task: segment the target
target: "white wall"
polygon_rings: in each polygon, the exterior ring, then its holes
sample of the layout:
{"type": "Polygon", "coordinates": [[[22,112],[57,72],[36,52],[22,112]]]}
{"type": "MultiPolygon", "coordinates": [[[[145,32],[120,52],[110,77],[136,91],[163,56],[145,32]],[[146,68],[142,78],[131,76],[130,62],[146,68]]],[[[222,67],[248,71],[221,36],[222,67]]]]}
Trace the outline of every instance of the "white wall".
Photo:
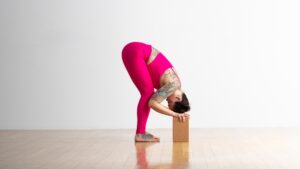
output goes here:
{"type": "MultiPolygon", "coordinates": [[[[0,5],[0,124],[0,129],[86,128],[136,128],[136,106],[139,99],[139,93],[129,78],[121,59],[121,50],[126,43],[132,41],[140,41],[152,44],[166,55],[175,67],[181,77],[183,89],[188,96],[192,105],[190,127],[227,127],[300,126],[299,114],[300,110],[300,81],[299,77],[300,67],[299,48],[300,42],[299,1],[279,0],[259,0],[247,1],[233,0],[173,1],[111,0],[90,1],[16,0],[1,0],[0,5]]],[[[171,128],[171,118],[151,110],[147,128],[171,128]]]]}

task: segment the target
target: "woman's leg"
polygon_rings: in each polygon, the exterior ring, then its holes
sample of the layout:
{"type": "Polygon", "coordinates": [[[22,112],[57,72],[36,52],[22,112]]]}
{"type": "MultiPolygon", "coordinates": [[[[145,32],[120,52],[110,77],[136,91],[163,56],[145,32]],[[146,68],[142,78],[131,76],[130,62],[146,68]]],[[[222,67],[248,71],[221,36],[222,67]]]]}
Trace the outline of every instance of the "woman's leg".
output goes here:
{"type": "Polygon", "coordinates": [[[122,52],[122,59],[125,66],[131,78],[131,79],[137,88],[141,95],[138,103],[137,110],[137,123],[136,134],[141,133],[139,134],[144,134],[146,130],[146,125],[150,110],[150,107],[148,106],[148,102],[150,98],[154,92],[154,87],[149,73],[147,67],[146,61],[148,57],[144,55],[148,53],[142,48],[144,47],[140,44],[130,44],[132,45],[125,46],[122,52]]]}

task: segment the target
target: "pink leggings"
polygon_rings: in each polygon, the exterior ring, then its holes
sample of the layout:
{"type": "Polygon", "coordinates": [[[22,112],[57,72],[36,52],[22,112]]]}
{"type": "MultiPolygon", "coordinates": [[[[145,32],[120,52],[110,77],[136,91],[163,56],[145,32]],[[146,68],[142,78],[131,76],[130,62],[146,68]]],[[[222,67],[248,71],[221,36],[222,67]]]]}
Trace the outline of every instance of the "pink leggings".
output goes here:
{"type": "Polygon", "coordinates": [[[150,56],[151,52],[151,45],[146,44],[139,42],[132,42],[130,43],[129,43],[123,48],[122,53],[122,59],[124,64],[131,79],[139,91],[140,95],[141,95],[138,103],[137,110],[137,124],[136,133],[140,133],[144,134],[146,130],[146,125],[147,121],[150,111],[150,107],[148,106],[148,102],[150,98],[154,92],[154,88],[147,66],[147,61],[150,56]]]}

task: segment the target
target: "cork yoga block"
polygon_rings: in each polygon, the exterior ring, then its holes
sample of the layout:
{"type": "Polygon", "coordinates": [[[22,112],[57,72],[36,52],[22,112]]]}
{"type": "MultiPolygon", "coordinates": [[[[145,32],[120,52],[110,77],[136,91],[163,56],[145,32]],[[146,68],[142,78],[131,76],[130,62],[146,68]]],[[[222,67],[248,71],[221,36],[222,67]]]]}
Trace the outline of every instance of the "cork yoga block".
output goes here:
{"type": "Polygon", "coordinates": [[[189,140],[189,119],[185,119],[185,121],[183,122],[181,122],[177,119],[179,118],[173,117],[173,142],[188,142],[189,140]]]}

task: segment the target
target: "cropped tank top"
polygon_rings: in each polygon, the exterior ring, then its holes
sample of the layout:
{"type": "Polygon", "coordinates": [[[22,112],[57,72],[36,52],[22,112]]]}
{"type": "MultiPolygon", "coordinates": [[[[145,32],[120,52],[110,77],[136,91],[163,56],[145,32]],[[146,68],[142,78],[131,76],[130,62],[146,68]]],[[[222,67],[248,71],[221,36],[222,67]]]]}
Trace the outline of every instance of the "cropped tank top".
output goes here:
{"type": "Polygon", "coordinates": [[[151,63],[147,65],[152,81],[154,86],[154,88],[159,89],[161,87],[160,84],[160,79],[162,75],[168,68],[173,67],[173,66],[164,55],[160,52],[159,52],[157,56],[155,58],[151,63]]]}

